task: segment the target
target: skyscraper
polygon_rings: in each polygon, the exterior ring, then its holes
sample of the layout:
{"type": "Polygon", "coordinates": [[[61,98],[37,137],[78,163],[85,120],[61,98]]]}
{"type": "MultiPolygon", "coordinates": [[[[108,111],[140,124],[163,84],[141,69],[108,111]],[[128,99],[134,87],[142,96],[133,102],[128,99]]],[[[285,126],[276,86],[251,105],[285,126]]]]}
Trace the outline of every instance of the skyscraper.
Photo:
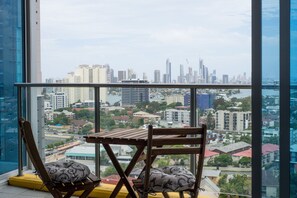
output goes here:
{"type": "Polygon", "coordinates": [[[143,80],[147,80],[147,76],[145,72],[143,74],[143,80]]]}
{"type": "Polygon", "coordinates": [[[184,67],[181,63],[180,65],[180,75],[178,79],[179,84],[180,83],[184,83],[185,79],[184,72],[184,67]]]}
{"type": "Polygon", "coordinates": [[[128,69],[128,80],[133,79],[136,79],[136,77],[134,78],[134,74],[135,76],[133,69],[128,69]]]}
{"type": "Polygon", "coordinates": [[[120,82],[127,79],[126,76],[126,71],[122,70],[119,70],[118,73],[118,81],[120,82]]]}
{"type": "Polygon", "coordinates": [[[223,75],[222,79],[223,77],[223,84],[228,84],[229,83],[228,79],[228,75],[224,74],[226,75],[223,75]]]}
{"type": "Polygon", "coordinates": [[[166,62],[166,83],[171,83],[171,64],[170,59],[167,59],[166,62]]]}
{"type": "Polygon", "coordinates": [[[154,83],[160,83],[161,81],[161,77],[160,70],[154,70],[154,83]]]}

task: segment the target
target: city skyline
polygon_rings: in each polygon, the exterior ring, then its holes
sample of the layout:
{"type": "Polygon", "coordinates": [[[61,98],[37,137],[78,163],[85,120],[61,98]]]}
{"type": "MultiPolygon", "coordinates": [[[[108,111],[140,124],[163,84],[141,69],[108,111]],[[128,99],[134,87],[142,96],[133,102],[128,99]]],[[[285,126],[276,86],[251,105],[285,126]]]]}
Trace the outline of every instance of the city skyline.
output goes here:
{"type": "MultiPolygon", "coordinates": [[[[226,73],[222,74],[222,76],[217,76],[217,70],[208,67],[204,64],[202,59],[198,60],[200,64],[196,71],[191,67],[185,68],[181,63],[178,76],[173,76],[168,73],[169,70],[166,64],[167,71],[163,73],[159,70],[154,70],[150,73],[136,73],[133,69],[129,68],[122,70],[116,70],[111,66],[107,64],[90,64],[92,65],[84,64],[78,65],[74,70],[68,71],[66,75],[60,78],[54,77],[47,78],[43,79],[44,82],[49,83],[92,83],[92,82],[88,80],[89,74],[85,77],[84,76],[86,75],[78,71],[84,68],[88,70],[88,72],[95,73],[99,73],[96,71],[91,71],[95,68],[105,68],[103,74],[101,70],[99,75],[93,83],[114,83],[120,82],[124,80],[145,80],[149,83],[191,83],[196,84],[198,83],[203,84],[203,83],[210,84],[226,84],[230,83],[237,84],[251,84],[251,77],[244,72],[232,76],[226,73]],[[151,79],[146,77],[149,75],[150,77],[152,75],[151,79]],[[170,75],[170,82],[169,82],[168,78],[170,75]]],[[[171,63],[168,58],[165,62],[171,63]]]]}
{"type": "Polygon", "coordinates": [[[216,70],[219,77],[225,74],[236,75],[245,71],[250,77],[251,69],[251,12],[250,1],[227,0],[223,2],[216,0],[210,2],[205,0],[181,2],[177,0],[173,1],[158,1],[154,0],[149,2],[141,1],[134,1],[127,3],[119,1],[86,1],[76,0],[75,2],[67,0],[63,1],[51,0],[40,1],[41,7],[41,55],[43,79],[51,77],[61,78],[80,64],[109,64],[116,70],[123,70],[130,67],[141,76],[142,71],[150,74],[149,79],[153,79],[153,70],[159,69],[164,74],[166,70],[166,58],[170,59],[171,63],[172,76],[178,76],[180,64],[195,69],[199,64],[199,59],[203,58],[207,66],[216,70]],[[56,17],[51,17],[54,12],[56,17]]]}

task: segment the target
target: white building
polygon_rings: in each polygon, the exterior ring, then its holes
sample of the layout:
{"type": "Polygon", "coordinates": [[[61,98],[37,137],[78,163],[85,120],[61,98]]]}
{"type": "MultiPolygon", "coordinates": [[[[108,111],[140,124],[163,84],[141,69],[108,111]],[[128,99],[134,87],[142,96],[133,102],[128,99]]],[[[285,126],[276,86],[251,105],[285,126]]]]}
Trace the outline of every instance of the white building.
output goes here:
{"type": "Polygon", "coordinates": [[[50,96],[50,100],[53,111],[54,110],[56,109],[69,107],[68,98],[68,96],[63,92],[59,92],[57,93],[51,93],[50,96]]]}
{"type": "MultiPolygon", "coordinates": [[[[67,83],[107,83],[108,81],[108,66],[102,65],[93,65],[92,67],[88,65],[80,65],[75,71],[75,72],[68,73],[68,75],[64,78],[64,82],[67,83]]],[[[64,88],[65,91],[69,97],[69,103],[72,104],[78,101],[79,100],[83,102],[83,101],[94,100],[94,89],[92,88],[64,88]]],[[[100,101],[105,102],[107,101],[107,88],[101,88],[100,91],[100,101]]]]}
{"type": "MultiPolygon", "coordinates": [[[[93,65],[92,70],[92,83],[107,83],[108,81],[107,74],[108,68],[106,66],[98,65],[93,65]]],[[[107,88],[100,88],[100,101],[105,102],[107,101],[107,88]]],[[[89,98],[94,100],[94,97],[91,98],[89,98]]],[[[93,89],[92,92],[93,93],[94,93],[93,89]]],[[[84,99],[83,101],[85,101],[84,99]]]]}
{"type": "Polygon", "coordinates": [[[180,94],[174,94],[176,95],[171,95],[165,96],[165,100],[167,104],[169,104],[179,102],[183,105],[184,103],[184,96],[180,94]]]}
{"type": "Polygon", "coordinates": [[[238,132],[246,130],[251,126],[251,111],[245,112],[232,111],[218,110],[215,115],[215,129],[217,130],[236,131],[238,132]]]}
{"type": "Polygon", "coordinates": [[[186,123],[190,123],[190,111],[186,110],[169,109],[168,108],[165,112],[165,117],[166,121],[171,122],[186,123]]]}

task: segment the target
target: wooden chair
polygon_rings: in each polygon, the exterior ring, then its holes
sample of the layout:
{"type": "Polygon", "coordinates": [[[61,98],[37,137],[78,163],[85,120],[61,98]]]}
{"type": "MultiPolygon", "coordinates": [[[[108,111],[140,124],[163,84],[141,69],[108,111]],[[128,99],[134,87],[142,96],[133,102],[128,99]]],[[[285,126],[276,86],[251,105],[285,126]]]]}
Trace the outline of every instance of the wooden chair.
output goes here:
{"type": "MultiPolygon", "coordinates": [[[[157,155],[163,155],[186,154],[194,154],[199,155],[199,160],[197,164],[194,185],[190,188],[185,190],[179,191],[173,191],[175,192],[179,192],[180,197],[183,198],[184,196],[183,192],[189,192],[192,198],[197,198],[200,188],[200,184],[201,180],[205,149],[206,139],[206,125],[204,125],[200,128],[165,128],[158,128],[154,129],[150,124],[148,131],[147,155],[146,160],[146,164],[144,176],[144,182],[140,180],[134,182],[135,186],[134,188],[138,191],[140,197],[145,198],[148,196],[148,193],[156,193],[156,191],[151,192],[149,188],[150,184],[150,175],[151,165],[153,161],[157,155]],[[165,135],[169,138],[162,139],[158,139],[159,135],[165,135]],[[185,145],[182,148],[178,147],[174,147],[173,145],[185,145]],[[176,137],[177,134],[180,137],[176,137]]],[[[164,197],[168,198],[169,197],[166,191],[161,191],[164,197]]]]}
{"type": "Polygon", "coordinates": [[[87,197],[95,187],[99,185],[100,180],[96,175],[90,174],[87,178],[82,181],[79,181],[71,183],[58,183],[53,181],[46,170],[38,152],[34,139],[32,132],[31,125],[28,121],[21,120],[20,118],[19,123],[20,131],[26,147],[29,156],[31,161],[39,175],[44,184],[52,195],[56,198],[63,198],[61,197],[67,198],[71,197],[75,191],[83,190],[83,191],[80,197],[83,198],[87,197]]]}

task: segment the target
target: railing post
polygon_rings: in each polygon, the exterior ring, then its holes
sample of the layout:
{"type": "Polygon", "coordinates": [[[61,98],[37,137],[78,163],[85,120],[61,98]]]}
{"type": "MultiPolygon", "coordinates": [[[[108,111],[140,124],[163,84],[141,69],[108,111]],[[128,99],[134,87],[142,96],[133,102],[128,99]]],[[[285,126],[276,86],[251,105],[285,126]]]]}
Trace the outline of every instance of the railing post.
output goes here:
{"type": "MultiPolygon", "coordinates": [[[[23,158],[22,154],[23,154],[22,144],[22,140],[21,133],[19,125],[18,126],[18,176],[22,176],[23,174],[23,158]]],[[[18,118],[22,118],[22,88],[23,87],[19,86],[17,88],[17,98],[18,118]]],[[[18,119],[17,118],[17,123],[18,121],[18,119]]]]}
{"type": "MultiPolygon", "coordinates": [[[[96,87],[94,88],[95,94],[95,127],[95,133],[99,133],[100,131],[100,87],[96,87]]],[[[100,144],[95,144],[95,171],[96,175],[100,178],[100,144]]]]}
{"type": "MultiPolygon", "coordinates": [[[[197,121],[196,108],[197,110],[196,103],[196,88],[191,88],[190,91],[190,123],[191,127],[196,127],[197,125],[197,121]]],[[[190,169],[191,171],[195,176],[196,172],[196,155],[192,154],[190,160],[190,169]]]]}

